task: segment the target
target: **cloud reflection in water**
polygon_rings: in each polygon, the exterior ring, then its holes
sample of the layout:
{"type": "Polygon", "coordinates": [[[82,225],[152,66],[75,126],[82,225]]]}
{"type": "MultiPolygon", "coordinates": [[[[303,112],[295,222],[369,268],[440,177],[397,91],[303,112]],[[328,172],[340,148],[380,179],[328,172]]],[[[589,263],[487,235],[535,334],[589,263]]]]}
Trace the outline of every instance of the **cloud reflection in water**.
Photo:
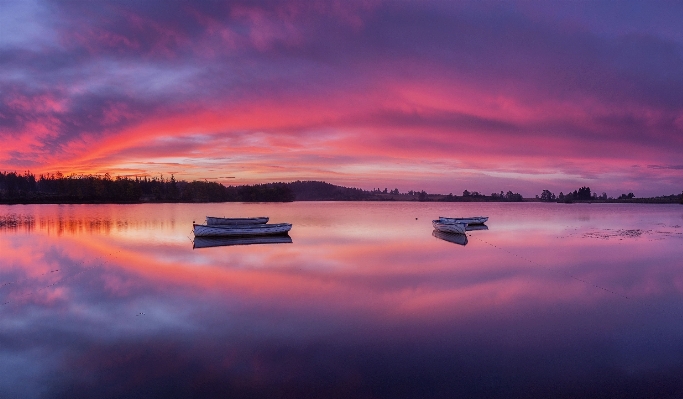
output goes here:
{"type": "Polygon", "coordinates": [[[683,346],[680,312],[683,277],[679,269],[682,244],[679,207],[576,206],[533,204],[395,204],[294,203],[281,205],[209,204],[204,205],[58,206],[3,207],[33,217],[31,226],[0,230],[2,339],[1,396],[74,397],[217,397],[229,392],[232,397],[277,396],[392,397],[508,396],[549,395],[557,397],[609,395],[634,396],[647,392],[680,392],[683,346]],[[292,244],[217,247],[194,251],[188,238],[191,222],[219,207],[237,214],[268,213],[273,221],[292,221],[292,244]],[[458,213],[464,206],[467,214],[488,214],[491,230],[468,232],[467,246],[449,245],[431,236],[430,215],[458,213]],[[604,238],[595,232],[628,230],[643,229],[643,234],[604,238]]]}

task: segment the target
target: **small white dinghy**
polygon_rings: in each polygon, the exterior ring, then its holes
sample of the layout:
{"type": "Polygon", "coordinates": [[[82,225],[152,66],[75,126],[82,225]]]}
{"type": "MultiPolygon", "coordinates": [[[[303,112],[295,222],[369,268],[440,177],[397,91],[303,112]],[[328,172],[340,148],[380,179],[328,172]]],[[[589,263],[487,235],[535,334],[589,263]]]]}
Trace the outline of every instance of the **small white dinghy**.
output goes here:
{"type": "Polygon", "coordinates": [[[241,225],[245,224],[249,225],[254,224],[265,224],[269,221],[269,217],[261,217],[239,218],[232,218],[216,217],[206,216],[206,225],[212,226],[213,225],[241,225]]]}
{"type": "Polygon", "coordinates": [[[443,223],[439,220],[433,220],[432,223],[435,230],[446,233],[465,234],[466,229],[467,225],[466,223],[443,223]]]}
{"type": "Polygon", "coordinates": [[[478,216],[474,217],[458,218],[453,218],[443,217],[439,216],[439,221],[446,224],[453,223],[464,223],[472,225],[480,225],[486,223],[489,217],[478,216]]]}
{"type": "Polygon", "coordinates": [[[214,236],[219,237],[259,236],[284,234],[291,230],[292,224],[288,223],[279,223],[277,224],[252,224],[230,225],[203,225],[193,224],[193,229],[195,237],[210,237],[214,236]]]}

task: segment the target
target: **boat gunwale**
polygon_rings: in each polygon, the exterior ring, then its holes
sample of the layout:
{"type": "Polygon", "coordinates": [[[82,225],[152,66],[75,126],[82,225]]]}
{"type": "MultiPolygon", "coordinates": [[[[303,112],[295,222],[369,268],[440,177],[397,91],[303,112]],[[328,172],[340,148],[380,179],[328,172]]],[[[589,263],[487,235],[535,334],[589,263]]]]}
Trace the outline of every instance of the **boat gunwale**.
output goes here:
{"type": "Polygon", "coordinates": [[[292,224],[290,223],[285,223],[263,224],[251,224],[229,225],[213,225],[201,224],[193,223],[193,228],[197,226],[210,228],[225,229],[266,229],[270,228],[271,229],[279,227],[290,226],[291,228],[292,224]]]}
{"type": "Polygon", "coordinates": [[[256,225],[265,224],[269,221],[269,217],[265,216],[254,217],[240,218],[233,218],[210,216],[206,216],[205,221],[206,225],[211,226],[230,225],[228,226],[237,225],[256,225]]]}
{"type": "Polygon", "coordinates": [[[465,234],[468,223],[442,223],[439,219],[431,221],[433,226],[436,230],[447,233],[460,234],[465,234]]]}
{"type": "Polygon", "coordinates": [[[439,216],[439,221],[444,224],[464,223],[474,225],[478,225],[476,224],[483,225],[488,221],[489,217],[481,216],[466,217],[458,218],[447,217],[439,216]]]}

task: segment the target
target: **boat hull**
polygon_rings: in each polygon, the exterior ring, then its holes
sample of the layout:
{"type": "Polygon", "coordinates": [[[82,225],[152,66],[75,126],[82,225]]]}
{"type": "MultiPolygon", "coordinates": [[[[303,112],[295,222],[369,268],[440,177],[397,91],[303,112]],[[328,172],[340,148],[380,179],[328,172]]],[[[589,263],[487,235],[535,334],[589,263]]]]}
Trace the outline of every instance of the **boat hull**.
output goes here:
{"type": "Polygon", "coordinates": [[[461,234],[465,234],[466,229],[467,225],[466,223],[443,223],[438,220],[434,220],[432,223],[435,230],[446,233],[461,234]]]}
{"type": "Polygon", "coordinates": [[[206,225],[210,226],[219,225],[244,225],[261,224],[265,224],[269,221],[268,217],[237,218],[228,218],[214,217],[206,216],[206,225]]]}
{"type": "Polygon", "coordinates": [[[457,223],[465,223],[471,225],[480,225],[486,223],[488,217],[479,216],[477,217],[457,218],[439,217],[439,221],[444,224],[457,223]]]}
{"type": "Polygon", "coordinates": [[[258,236],[263,236],[285,234],[291,230],[292,225],[288,223],[282,223],[278,224],[270,224],[234,225],[214,225],[210,226],[206,225],[200,225],[194,224],[193,227],[194,235],[197,237],[235,237],[258,236]]]}

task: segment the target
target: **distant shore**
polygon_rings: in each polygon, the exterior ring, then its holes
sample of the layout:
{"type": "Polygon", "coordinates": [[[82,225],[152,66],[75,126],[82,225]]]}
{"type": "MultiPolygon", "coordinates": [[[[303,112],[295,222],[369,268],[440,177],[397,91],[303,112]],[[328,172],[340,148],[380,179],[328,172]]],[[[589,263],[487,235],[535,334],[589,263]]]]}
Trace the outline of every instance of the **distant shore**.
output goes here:
{"type": "Polygon", "coordinates": [[[446,194],[429,194],[425,199],[410,198],[410,196],[400,194],[398,195],[374,195],[364,199],[295,199],[290,201],[264,200],[254,200],[248,201],[240,200],[192,201],[143,199],[135,201],[91,200],[82,200],[51,198],[11,199],[0,199],[0,205],[8,205],[59,204],[64,205],[95,204],[157,204],[180,203],[255,203],[278,202],[309,202],[318,201],[329,202],[333,201],[352,202],[432,202],[483,203],[499,203],[503,202],[532,203],[582,204],[682,204],[680,199],[674,200],[667,198],[643,198],[621,199],[593,200],[551,201],[545,201],[535,198],[525,198],[515,201],[510,201],[487,198],[467,198],[459,197],[445,201],[446,194]]]}
{"type": "Polygon", "coordinates": [[[538,202],[575,203],[631,203],[658,204],[681,203],[683,199],[680,194],[648,198],[637,198],[633,193],[623,194],[618,198],[612,198],[603,193],[599,196],[587,186],[566,194],[561,193],[557,196],[546,189],[537,198],[523,198],[521,194],[510,191],[485,195],[475,191],[464,190],[462,195],[428,193],[423,190],[412,190],[401,193],[398,189],[378,188],[371,190],[341,186],[319,181],[302,181],[232,186],[225,186],[217,182],[199,181],[176,181],[172,174],[169,179],[162,176],[152,178],[96,176],[64,176],[60,174],[35,176],[29,172],[23,174],[0,172],[0,204],[112,204],[262,202],[327,201],[392,201],[415,202],[538,202]]]}

